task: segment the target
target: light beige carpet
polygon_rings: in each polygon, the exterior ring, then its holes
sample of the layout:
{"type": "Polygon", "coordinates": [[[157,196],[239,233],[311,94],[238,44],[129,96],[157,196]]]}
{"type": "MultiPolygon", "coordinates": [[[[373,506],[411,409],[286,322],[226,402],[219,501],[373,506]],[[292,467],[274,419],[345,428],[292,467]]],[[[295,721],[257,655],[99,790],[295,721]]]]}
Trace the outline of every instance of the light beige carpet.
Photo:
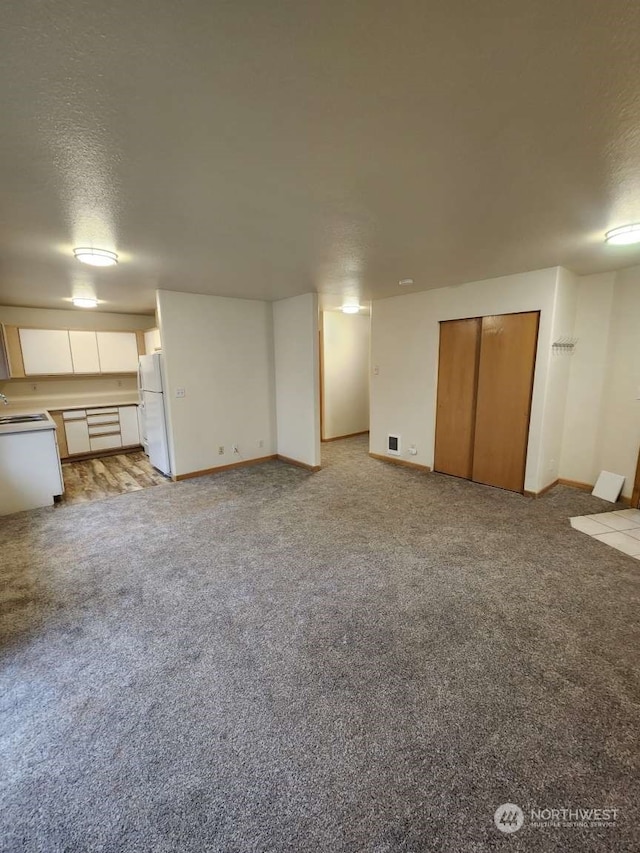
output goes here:
{"type": "Polygon", "coordinates": [[[324,446],[325,468],[315,476],[277,462],[98,501],[0,519],[2,600],[2,847],[8,851],[53,851],[276,853],[421,853],[425,851],[632,851],[638,845],[638,675],[640,563],[570,528],[567,518],[610,508],[587,495],[561,487],[538,501],[436,475],[423,475],[369,459],[362,438],[324,446]],[[577,806],[619,809],[615,826],[600,829],[534,828],[528,822],[510,838],[497,830],[492,815],[504,801],[530,808],[577,806]]]}

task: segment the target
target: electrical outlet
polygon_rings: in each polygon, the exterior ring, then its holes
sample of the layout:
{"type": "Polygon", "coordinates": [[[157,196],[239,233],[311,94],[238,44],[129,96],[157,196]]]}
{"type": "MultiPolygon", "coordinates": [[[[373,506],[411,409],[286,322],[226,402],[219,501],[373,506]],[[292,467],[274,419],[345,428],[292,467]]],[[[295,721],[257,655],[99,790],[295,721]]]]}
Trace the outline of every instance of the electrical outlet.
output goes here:
{"type": "Polygon", "coordinates": [[[239,445],[236,444],[232,445],[232,453],[234,454],[238,454],[239,452],[238,446],[239,445]]]}
{"type": "Polygon", "coordinates": [[[175,393],[176,398],[184,398],[186,395],[186,389],[182,387],[178,387],[180,388],[176,388],[176,395],[175,393]]]}
{"type": "Polygon", "coordinates": [[[259,448],[263,448],[264,446],[264,440],[260,439],[258,442],[258,446],[259,448]]]}
{"type": "Polygon", "coordinates": [[[415,445],[410,445],[409,450],[409,454],[414,456],[417,455],[417,450],[415,445]]]}
{"type": "Polygon", "coordinates": [[[219,446],[218,449],[218,454],[220,455],[224,455],[225,451],[225,450],[224,446],[219,446]]]}

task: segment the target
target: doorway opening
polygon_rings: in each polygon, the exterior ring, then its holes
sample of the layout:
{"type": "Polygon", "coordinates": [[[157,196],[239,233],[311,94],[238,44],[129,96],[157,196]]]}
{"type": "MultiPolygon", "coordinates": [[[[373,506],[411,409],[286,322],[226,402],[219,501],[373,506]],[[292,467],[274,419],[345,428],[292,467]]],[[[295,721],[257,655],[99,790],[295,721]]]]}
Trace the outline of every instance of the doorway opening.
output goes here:
{"type": "Polygon", "coordinates": [[[370,346],[370,310],[364,307],[359,313],[347,314],[338,309],[320,311],[319,325],[320,381],[320,416],[322,464],[339,464],[341,451],[368,453],[369,416],[370,346]]]}

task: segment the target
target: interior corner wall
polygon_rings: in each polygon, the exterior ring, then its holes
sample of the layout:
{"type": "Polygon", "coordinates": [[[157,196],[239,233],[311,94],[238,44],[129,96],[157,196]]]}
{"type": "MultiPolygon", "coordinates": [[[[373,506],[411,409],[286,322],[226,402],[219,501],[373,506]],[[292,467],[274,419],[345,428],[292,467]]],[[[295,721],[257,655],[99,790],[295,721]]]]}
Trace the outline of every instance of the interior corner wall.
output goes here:
{"type": "Polygon", "coordinates": [[[625,475],[625,480],[622,495],[631,497],[640,442],[640,266],[616,272],[614,285],[608,350],[597,458],[596,475],[602,469],[625,475]]]}
{"type": "Polygon", "coordinates": [[[166,406],[168,417],[170,453],[173,476],[178,476],[275,454],[275,431],[272,307],[267,302],[167,291],[157,291],[158,321],[161,333],[166,406]],[[176,397],[177,388],[185,389],[184,397],[176,397]],[[232,451],[233,444],[238,446],[238,454],[232,451]]]}
{"type": "Polygon", "coordinates": [[[272,302],[273,318],[275,365],[275,390],[277,433],[277,454],[314,468],[320,466],[319,355],[318,310],[317,294],[310,293],[272,302]]]}
{"type": "Polygon", "coordinates": [[[439,321],[517,312],[540,311],[540,319],[524,489],[535,493],[547,484],[539,473],[549,469],[551,462],[543,442],[545,406],[558,278],[558,268],[542,270],[374,301],[372,309],[371,354],[372,373],[371,400],[370,451],[385,455],[388,434],[399,434],[401,438],[401,456],[431,468],[434,458],[439,332],[439,321]],[[409,456],[408,447],[415,444],[417,455],[409,456]]]}
{"type": "Polygon", "coordinates": [[[558,267],[551,327],[551,345],[539,356],[547,359],[547,380],[545,384],[541,442],[540,465],[537,475],[538,491],[556,481],[560,475],[566,405],[572,360],[572,351],[553,347],[553,343],[567,342],[573,338],[576,315],[578,286],[575,274],[563,268],[558,267]]]}
{"type": "MultiPolygon", "coordinates": [[[[560,475],[563,479],[586,484],[594,484],[600,469],[602,433],[604,422],[604,396],[608,380],[611,322],[616,277],[615,272],[578,277],[576,285],[577,300],[574,330],[575,347],[568,359],[570,368],[565,410],[560,467],[560,475]]],[[[640,329],[640,317],[638,317],[636,329],[640,329]]]]}
{"type": "Polygon", "coordinates": [[[324,311],[322,315],[322,339],[323,343],[322,362],[323,440],[367,431],[369,427],[369,375],[370,319],[369,315],[353,314],[344,314],[340,311],[324,311]]]}

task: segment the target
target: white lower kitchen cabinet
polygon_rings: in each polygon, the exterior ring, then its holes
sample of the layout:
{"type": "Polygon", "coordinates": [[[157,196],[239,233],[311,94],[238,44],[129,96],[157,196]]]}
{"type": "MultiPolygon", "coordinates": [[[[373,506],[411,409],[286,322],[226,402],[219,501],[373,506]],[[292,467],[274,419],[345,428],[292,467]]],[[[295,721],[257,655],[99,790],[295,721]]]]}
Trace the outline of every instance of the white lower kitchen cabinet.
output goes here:
{"type": "Polygon", "coordinates": [[[62,442],[63,456],[65,460],[81,455],[105,453],[105,451],[136,447],[141,444],[141,436],[139,428],[138,405],[134,404],[120,405],[53,411],[53,416],[60,426],[66,440],[62,442]]]}
{"type": "Polygon", "coordinates": [[[55,497],[62,494],[64,489],[54,428],[0,434],[0,516],[17,512],[52,505],[55,497]]]}
{"type": "Polygon", "coordinates": [[[141,444],[139,431],[138,418],[138,406],[125,406],[119,408],[119,417],[122,446],[132,446],[141,444]]]}
{"type": "Polygon", "coordinates": [[[85,413],[82,411],[82,417],[78,417],[71,419],[67,419],[68,413],[64,412],[64,426],[65,430],[68,454],[71,455],[87,453],[91,451],[89,431],[85,413]]]}

